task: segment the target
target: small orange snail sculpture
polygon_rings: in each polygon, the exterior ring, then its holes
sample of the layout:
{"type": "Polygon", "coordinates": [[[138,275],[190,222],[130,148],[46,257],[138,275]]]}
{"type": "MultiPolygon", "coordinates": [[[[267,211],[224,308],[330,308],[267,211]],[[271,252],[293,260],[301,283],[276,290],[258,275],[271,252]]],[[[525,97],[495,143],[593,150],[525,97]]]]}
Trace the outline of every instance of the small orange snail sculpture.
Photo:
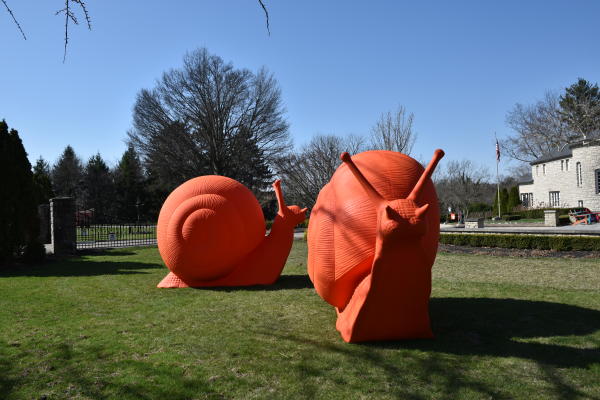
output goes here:
{"type": "Polygon", "coordinates": [[[269,235],[265,237],[265,222],[261,207],[252,192],[238,181],[222,176],[201,176],[183,183],[168,196],[160,211],[157,228],[158,246],[161,257],[171,272],[157,286],[161,288],[267,285],[274,283],[280,275],[290,251],[293,241],[293,228],[304,220],[306,209],[301,209],[297,206],[286,207],[279,179],[273,184],[278,202],[279,209],[269,235]]]}
{"type": "Polygon", "coordinates": [[[435,260],[439,236],[439,206],[434,186],[430,178],[437,164],[444,154],[442,150],[436,150],[431,161],[425,170],[417,161],[404,154],[388,151],[368,151],[351,157],[347,152],[340,155],[344,163],[337,169],[329,183],[322,188],[311,214],[308,231],[308,273],[319,295],[336,308],[338,316],[336,326],[345,342],[354,342],[432,337],[428,308],[431,289],[431,268],[435,260]]]}

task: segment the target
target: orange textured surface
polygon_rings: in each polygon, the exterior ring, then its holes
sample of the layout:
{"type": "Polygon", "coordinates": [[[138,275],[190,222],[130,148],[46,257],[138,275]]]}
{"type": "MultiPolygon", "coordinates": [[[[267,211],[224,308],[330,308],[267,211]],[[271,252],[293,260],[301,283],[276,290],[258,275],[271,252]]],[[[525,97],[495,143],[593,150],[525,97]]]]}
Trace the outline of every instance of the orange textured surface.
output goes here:
{"type": "Polygon", "coordinates": [[[439,235],[439,207],[436,192],[430,177],[444,153],[437,149],[432,160],[426,169],[408,155],[389,151],[368,151],[351,157],[346,153],[342,154],[343,163],[320,193],[311,214],[308,231],[308,272],[318,294],[337,309],[338,317],[336,326],[345,341],[352,342],[432,337],[429,319],[428,306],[431,289],[431,268],[435,260],[439,235]]]}
{"type": "Polygon", "coordinates": [[[279,276],[291,249],[294,226],[305,220],[305,209],[301,210],[296,206],[286,207],[278,180],[273,184],[278,199],[279,209],[269,235],[265,237],[265,222],[261,207],[252,192],[239,182],[223,176],[202,176],[187,181],[174,190],[165,201],[160,212],[157,227],[158,246],[162,259],[171,272],[157,287],[243,286],[273,284],[279,276]]]}

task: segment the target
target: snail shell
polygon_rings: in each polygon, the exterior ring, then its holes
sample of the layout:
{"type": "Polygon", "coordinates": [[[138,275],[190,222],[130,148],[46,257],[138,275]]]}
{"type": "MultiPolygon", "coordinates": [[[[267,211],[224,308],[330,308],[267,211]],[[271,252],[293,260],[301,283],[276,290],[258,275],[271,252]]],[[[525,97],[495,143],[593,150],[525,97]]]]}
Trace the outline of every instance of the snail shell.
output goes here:
{"type": "Polygon", "coordinates": [[[184,281],[209,281],[228,275],[239,261],[259,245],[265,239],[265,223],[263,213],[259,203],[251,191],[239,182],[227,177],[211,175],[194,178],[177,187],[168,197],[164,203],[159,215],[157,230],[159,252],[168,268],[184,281]]]}

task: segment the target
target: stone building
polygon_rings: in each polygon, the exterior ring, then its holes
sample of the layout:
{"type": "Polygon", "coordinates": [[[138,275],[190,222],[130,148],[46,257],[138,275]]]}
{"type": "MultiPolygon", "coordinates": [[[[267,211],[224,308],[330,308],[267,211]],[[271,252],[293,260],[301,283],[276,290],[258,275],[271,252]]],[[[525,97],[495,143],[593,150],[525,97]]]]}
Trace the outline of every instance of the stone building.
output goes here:
{"type": "Polygon", "coordinates": [[[561,150],[543,156],[532,162],[532,181],[519,183],[519,189],[520,197],[524,206],[533,208],[552,207],[586,207],[593,211],[600,211],[600,138],[582,139],[572,142],[561,150]]]}

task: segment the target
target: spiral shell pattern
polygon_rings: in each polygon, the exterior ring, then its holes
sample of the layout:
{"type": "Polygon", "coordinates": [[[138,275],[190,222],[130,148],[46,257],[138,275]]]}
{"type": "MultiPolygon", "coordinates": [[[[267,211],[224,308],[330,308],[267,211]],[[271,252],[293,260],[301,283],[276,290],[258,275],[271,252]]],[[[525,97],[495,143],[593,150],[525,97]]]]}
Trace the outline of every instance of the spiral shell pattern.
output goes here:
{"type": "Polygon", "coordinates": [[[157,229],[158,245],[161,256],[168,268],[183,280],[191,282],[197,280],[207,281],[220,278],[230,273],[241,259],[255,248],[265,237],[265,223],[261,207],[252,192],[239,182],[227,177],[212,175],[194,178],[177,187],[167,198],[160,211],[157,229]]]}

